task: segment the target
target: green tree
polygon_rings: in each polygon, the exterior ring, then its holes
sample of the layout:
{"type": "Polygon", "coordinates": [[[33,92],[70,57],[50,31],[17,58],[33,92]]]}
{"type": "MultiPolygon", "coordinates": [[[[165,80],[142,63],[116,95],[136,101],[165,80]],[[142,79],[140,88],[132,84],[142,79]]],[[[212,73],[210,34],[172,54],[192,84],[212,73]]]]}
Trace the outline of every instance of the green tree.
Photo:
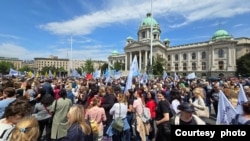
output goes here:
{"type": "Polygon", "coordinates": [[[114,65],[114,69],[118,71],[119,70],[124,70],[125,68],[125,64],[120,62],[115,62],[114,65]]]}
{"type": "Polygon", "coordinates": [[[163,58],[162,55],[157,54],[156,57],[153,58],[153,74],[156,75],[163,75],[164,68],[166,68],[167,61],[165,61],[167,60],[163,58]]]}
{"type": "Polygon", "coordinates": [[[237,68],[236,75],[238,76],[240,75],[244,77],[249,76],[250,76],[250,53],[247,54],[241,57],[237,60],[236,59],[237,68]]]}
{"type": "Polygon", "coordinates": [[[8,74],[10,70],[10,68],[15,69],[14,66],[14,64],[10,62],[6,61],[0,61],[0,73],[4,74],[8,74]]]}
{"type": "Polygon", "coordinates": [[[25,65],[23,66],[18,70],[21,72],[26,72],[24,71],[29,72],[31,72],[29,71],[33,72],[33,69],[28,66],[29,65],[25,65]]]}
{"type": "Polygon", "coordinates": [[[104,63],[101,67],[101,71],[102,73],[105,72],[108,67],[108,63],[104,63]]]}
{"type": "Polygon", "coordinates": [[[86,61],[84,66],[82,66],[82,70],[87,73],[95,72],[94,71],[94,65],[92,60],[90,59],[86,60],[86,61]]]}

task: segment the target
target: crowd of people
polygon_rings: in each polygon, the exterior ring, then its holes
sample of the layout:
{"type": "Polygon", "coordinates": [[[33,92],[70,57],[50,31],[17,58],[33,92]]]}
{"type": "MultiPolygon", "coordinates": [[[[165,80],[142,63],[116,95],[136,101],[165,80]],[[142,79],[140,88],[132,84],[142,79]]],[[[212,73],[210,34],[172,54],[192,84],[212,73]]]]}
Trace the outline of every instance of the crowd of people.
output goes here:
{"type": "MultiPolygon", "coordinates": [[[[212,106],[215,111],[215,117],[218,112],[219,92],[222,91],[231,103],[235,106],[237,105],[237,98],[239,91],[239,84],[244,85],[244,90],[249,100],[250,97],[250,79],[241,79],[238,81],[233,81],[229,79],[222,79],[214,81],[210,81],[199,79],[189,80],[182,78],[177,81],[170,77],[165,79],[157,77],[141,84],[137,79],[133,79],[133,86],[127,90],[125,88],[126,77],[113,80],[107,83],[103,79],[69,78],[24,78],[20,79],[16,78],[1,79],[0,92],[0,141],[79,141],[170,141],[171,125],[206,125],[205,119],[210,117],[212,106]],[[145,109],[150,110],[150,120],[146,122],[143,119],[145,115],[145,109]],[[118,131],[116,127],[122,125],[122,130],[118,131]],[[118,122],[117,118],[123,119],[118,122]]],[[[233,123],[243,124],[250,121],[250,102],[245,102],[243,105],[244,114],[237,117],[237,122],[233,123]]]]}

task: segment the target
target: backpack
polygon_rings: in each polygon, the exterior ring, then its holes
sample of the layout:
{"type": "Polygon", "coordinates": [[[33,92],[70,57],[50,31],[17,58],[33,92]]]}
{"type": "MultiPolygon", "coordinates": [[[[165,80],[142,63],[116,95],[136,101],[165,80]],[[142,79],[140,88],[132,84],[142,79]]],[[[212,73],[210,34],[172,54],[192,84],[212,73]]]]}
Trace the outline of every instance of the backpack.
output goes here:
{"type": "Polygon", "coordinates": [[[143,122],[143,123],[147,123],[151,120],[151,116],[150,109],[146,107],[143,105],[142,106],[142,112],[143,110],[141,117],[141,118],[143,122]]]}
{"type": "Polygon", "coordinates": [[[99,126],[97,121],[93,119],[90,120],[90,117],[89,120],[90,124],[93,134],[99,134],[99,126]]]}

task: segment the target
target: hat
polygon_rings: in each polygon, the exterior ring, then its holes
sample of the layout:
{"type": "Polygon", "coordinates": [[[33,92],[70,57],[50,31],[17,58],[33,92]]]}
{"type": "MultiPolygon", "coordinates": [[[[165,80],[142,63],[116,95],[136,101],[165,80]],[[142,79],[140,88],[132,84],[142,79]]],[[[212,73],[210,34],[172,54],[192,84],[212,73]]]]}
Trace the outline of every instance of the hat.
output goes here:
{"type": "Polygon", "coordinates": [[[181,103],[180,106],[179,104],[177,108],[182,111],[185,111],[189,113],[193,113],[195,111],[192,105],[186,102],[181,103]]]}

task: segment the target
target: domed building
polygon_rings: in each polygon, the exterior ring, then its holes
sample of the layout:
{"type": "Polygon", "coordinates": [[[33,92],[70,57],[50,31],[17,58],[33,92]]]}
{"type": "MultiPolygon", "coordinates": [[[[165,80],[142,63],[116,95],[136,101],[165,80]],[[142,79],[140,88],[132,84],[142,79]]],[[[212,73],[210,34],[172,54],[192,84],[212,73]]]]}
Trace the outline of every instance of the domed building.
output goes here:
{"type": "Polygon", "coordinates": [[[195,72],[197,77],[224,76],[231,76],[235,74],[236,68],[236,59],[244,55],[250,51],[250,38],[245,37],[237,38],[232,37],[229,33],[225,30],[220,29],[214,33],[208,41],[186,44],[175,46],[170,46],[170,40],[166,38],[162,41],[160,37],[161,31],[159,23],[152,17],[150,13],[147,13],[146,18],[143,19],[139,27],[137,34],[137,41],[131,37],[126,37],[126,45],[124,48],[124,54],[112,55],[107,58],[111,64],[118,62],[125,63],[124,75],[128,75],[130,64],[136,54],[139,66],[139,70],[142,72],[146,71],[147,65],[149,65],[150,60],[151,38],[150,36],[151,32],[151,24],[152,26],[152,56],[160,55],[167,60],[166,66],[163,66],[170,76],[175,72],[179,75],[185,76],[190,73],[195,72]]]}

